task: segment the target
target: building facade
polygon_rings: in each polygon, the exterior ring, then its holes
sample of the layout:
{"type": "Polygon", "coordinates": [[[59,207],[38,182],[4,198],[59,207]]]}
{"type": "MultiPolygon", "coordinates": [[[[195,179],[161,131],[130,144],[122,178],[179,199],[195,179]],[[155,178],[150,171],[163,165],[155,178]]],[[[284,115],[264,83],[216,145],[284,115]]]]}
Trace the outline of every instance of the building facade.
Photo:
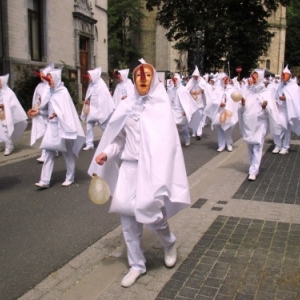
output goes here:
{"type": "Polygon", "coordinates": [[[10,73],[10,85],[13,89],[21,82],[23,77],[30,73],[35,69],[40,69],[50,63],[54,63],[56,67],[64,66],[64,74],[74,81],[76,92],[76,98],[73,102],[77,102],[84,97],[88,82],[82,75],[89,69],[101,66],[103,75],[107,75],[108,62],[107,57],[107,0],[78,0],[58,1],[36,0],[0,0],[0,20],[1,24],[0,37],[0,69],[2,74],[10,73]]]}

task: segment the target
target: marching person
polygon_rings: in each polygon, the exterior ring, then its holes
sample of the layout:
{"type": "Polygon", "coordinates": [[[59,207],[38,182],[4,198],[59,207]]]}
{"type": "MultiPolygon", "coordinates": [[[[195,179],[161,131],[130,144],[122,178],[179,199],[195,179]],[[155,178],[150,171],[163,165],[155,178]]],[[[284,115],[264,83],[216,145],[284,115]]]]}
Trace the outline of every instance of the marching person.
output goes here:
{"type": "Polygon", "coordinates": [[[86,98],[83,109],[81,115],[82,120],[86,121],[87,125],[86,130],[86,147],[83,148],[84,151],[94,149],[94,128],[96,124],[99,126],[102,131],[104,131],[107,123],[115,108],[111,95],[107,86],[101,77],[101,67],[88,71],[88,75],[90,83],[87,91],[86,98]],[[86,111],[86,107],[88,107],[88,112],[86,111]]]}
{"type": "Polygon", "coordinates": [[[218,73],[218,81],[212,94],[211,99],[205,109],[205,114],[212,120],[211,127],[216,127],[218,134],[218,147],[217,151],[220,152],[224,151],[226,147],[230,153],[233,149],[232,144],[233,143],[232,136],[232,132],[235,125],[238,121],[238,106],[231,98],[231,94],[236,90],[229,82],[229,77],[224,73],[218,73]]]}
{"type": "Polygon", "coordinates": [[[25,130],[27,126],[27,117],[26,113],[22,107],[14,92],[8,87],[9,74],[3,75],[5,76],[0,76],[0,142],[5,142],[5,147],[4,156],[8,156],[12,153],[14,149],[13,140],[19,139],[25,130]]]}
{"type": "MultiPolygon", "coordinates": [[[[54,69],[54,65],[53,63],[40,70],[40,73],[34,72],[39,76],[41,81],[36,87],[33,95],[32,102],[32,108],[26,113],[32,119],[31,138],[30,144],[31,146],[40,138],[44,135],[48,121],[47,116],[48,118],[47,104],[49,100],[50,94],[50,87],[48,83],[44,78],[50,71],[54,69]],[[32,110],[39,110],[39,114],[32,118],[31,115],[32,110]]],[[[46,155],[46,150],[44,149],[41,154],[41,156],[37,158],[37,161],[43,163],[46,155]]]]}
{"type": "Polygon", "coordinates": [[[190,146],[190,138],[189,127],[195,132],[199,126],[201,118],[199,110],[197,105],[192,97],[186,88],[181,83],[180,75],[177,73],[175,73],[172,79],[175,86],[170,90],[168,92],[170,99],[174,117],[176,125],[178,125],[183,134],[185,141],[185,146],[190,146]]]}
{"type": "Polygon", "coordinates": [[[264,85],[264,69],[255,69],[251,74],[251,83],[244,92],[239,111],[239,123],[242,136],[248,147],[248,155],[250,164],[248,180],[251,181],[255,181],[259,171],[262,155],[262,153],[265,137],[270,130],[274,134],[278,134],[280,131],[280,127],[278,121],[278,113],[276,105],[272,98],[271,92],[264,85]]]}
{"type": "Polygon", "coordinates": [[[197,129],[193,131],[192,136],[198,140],[202,139],[201,138],[206,117],[204,113],[204,109],[206,104],[205,101],[205,95],[204,95],[206,88],[206,83],[204,79],[200,75],[200,73],[197,66],[196,66],[191,78],[188,83],[187,82],[186,88],[190,93],[192,97],[195,101],[198,107],[199,112],[200,116],[200,121],[197,129]]]}
{"type": "MultiPolygon", "coordinates": [[[[67,89],[61,80],[62,69],[54,69],[56,70],[51,70],[47,77],[43,78],[49,81],[50,89],[50,97],[48,103],[48,124],[40,148],[47,150],[42,169],[40,181],[34,185],[40,188],[49,188],[53,169],[56,151],[60,151],[65,159],[66,167],[67,170],[65,180],[62,184],[63,187],[69,186],[74,182],[75,172],[75,159],[84,143],[85,137],[77,112],[71,97],[67,89]]],[[[32,116],[38,115],[40,112],[38,109],[31,112],[32,116]]]]}
{"type": "Polygon", "coordinates": [[[281,133],[273,136],[274,140],[275,146],[274,150],[272,152],[276,154],[287,154],[290,146],[291,132],[295,132],[299,137],[300,133],[300,94],[299,87],[296,81],[293,80],[291,72],[287,65],[282,73],[281,78],[281,82],[275,94],[275,98],[278,110],[279,119],[280,121],[281,129],[281,133]]]}
{"type": "Polygon", "coordinates": [[[90,175],[96,173],[104,178],[108,183],[113,196],[109,212],[120,214],[123,233],[127,248],[127,254],[130,270],[123,279],[121,285],[127,287],[133,285],[140,276],[146,273],[146,267],[142,244],[143,223],[147,225],[158,237],[164,249],[164,260],[167,267],[174,267],[177,257],[176,238],[171,231],[167,220],[182,209],[188,206],[190,202],[189,190],[182,150],[167,92],[159,79],[153,66],[141,59],[141,63],[133,72],[135,91],[133,95],[125,99],[118,105],[107,126],[88,171],[90,175]]]}
{"type": "Polygon", "coordinates": [[[116,76],[118,83],[116,87],[113,95],[113,99],[115,106],[116,108],[122,100],[126,99],[128,95],[132,94],[134,91],[133,83],[132,83],[131,79],[128,78],[129,73],[129,69],[125,69],[121,70],[116,70],[114,74],[116,76]]]}

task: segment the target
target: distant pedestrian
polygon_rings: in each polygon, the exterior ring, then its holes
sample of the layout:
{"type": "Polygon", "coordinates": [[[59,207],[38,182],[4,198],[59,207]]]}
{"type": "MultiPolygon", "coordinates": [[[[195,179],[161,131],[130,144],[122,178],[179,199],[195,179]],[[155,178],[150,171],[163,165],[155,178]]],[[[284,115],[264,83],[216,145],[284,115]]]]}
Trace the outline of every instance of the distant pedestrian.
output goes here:
{"type": "Polygon", "coordinates": [[[5,148],[4,155],[7,156],[11,154],[14,149],[13,140],[19,139],[25,130],[27,126],[27,117],[26,113],[22,107],[14,92],[8,87],[9,74],[0,77],[0,142],[5,142],[5,148]]]}
{"type": "Polygon", "coordinates": [[[103,132],[115,108],[111,95],[107,86],[101,77],[101,67],[88,71],[88,75],[90,82],[86,95],[83,109],[81,115],[82,120],[86,121],[86,147],[83,148],[84,151],[94,149],[94,128],[97,124],[103,132]],[[87,106],[88,111],[84,110],[87,106]]]}
{"type": "Polygon", "coordinates": [[[239,111],[239,122],[241,133],[248,147],[248,155],[250,164],[248,180],[252,181],[256,180],[257,175],[258,175],[262,157],[262,151],[266,135],[271,131],[273,134],[280,133],[280,127],[278,121],[278,114],[276,105],[272,98],[271,92],[264,86],[264,70],[260,69],[255,69],[251,74],[251,79],[248,86],[243,93],[243,97],[239,111]]]}
{"type": "MultiPolygon", "coordinates": [[[[61,80],[61,69],[54,69],[56,70],[51,70],[47,78],[49,80],[50,90],[50,97],[48,103],[48,122],[46,131],[41,144],[41,148],[46,150],[46,154],[42,169],[40,181],[34,185],[43,188],[49,188],[53,170],[56,151],[60,151],[65,159],[66,167],[67,170],[65,180],[62,184],[63,187],[69,186],[74,182],[75,174],[75,156],[77,156],[85,140],[85,136],[75,107],[71,97],[67,89],[61,80]]],[[[31,115],[39,114],[39,110],[34,111],[31,115]]]]}

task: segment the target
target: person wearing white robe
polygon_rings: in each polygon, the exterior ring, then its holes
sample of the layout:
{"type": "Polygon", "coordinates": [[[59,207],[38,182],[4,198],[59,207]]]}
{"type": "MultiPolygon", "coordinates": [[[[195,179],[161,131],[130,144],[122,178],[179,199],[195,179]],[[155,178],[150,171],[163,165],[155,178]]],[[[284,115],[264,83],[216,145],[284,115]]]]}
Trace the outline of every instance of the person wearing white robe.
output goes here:
{"type": "MultiPolygon", "coordinates": [[[[50,93],[50,87],[47,81],[43,77],[47,75],[50,71],[54,69],[54,65],[53,63],[40,70],[39,74],[36,74],[41,78],[41,82],[36,86],[33,96],[32,101],[32,108],[27,113],[30,118],[32,109],[35,110],[39,109],[39,114],[35,115],[32,119],[31,137],[30,144],[31,146],[36,143],[36,141],[44,135],[48,121],[47,116],[48,118],[47,104],[49,99],[50,93]]],[[[37,158],[37,161],[43,163],[46,155],[46,150],[42,150],[41,156],[37,158]]]]}
{"type": "Polygon", "coordinates": [[[124,287],[130,287],[146,270],[145,259],[142,246],[142,233],[144,224],[157,235],[164,249],[165,264],[169,267],[174,267],[177,257],[176,238],[170,229],[166,220],[190,204],[190,195],[182,150],[168,95],[153,66],[141,60],[142,64],[133,71],[135,90],[134,94],[121,101],[111,118],[102,137],[88,171],[91,176],[94,172],[104,178],[110,186],[110,191],[113,196],[109,212],[120,214],[122,227],[127,249],[127,254],[130,270],[120,283],[124,287]]]}
{"type": "Polygon", "coordinates": [[[186,88],[181,84],[180,75],[175,73],[172,80],[173,80],[174,86],[171,90],[168,91],[174,116],[175,123],[176,123],[183,134],[185,141],[185,146],[190,146],[190,136],[189,129],[190,127],[194,133],[196,131],[200,123],[201,117],[198,107],[194,100],[186,88]]]}
{"type": "Polygon", "coordinates": [[[287,65],[282,73],[281,81],[275,94],[275,98],[278,110],[279,118],[281,126],[281,134],[273,136],[274,140],[275,146],[274,150],[272,152],[276,154],[287,154],[290,146],[291,132],[295,132],[299,137],[300,133],[300,90],[298,85],[296,81],[291,78],[291,72],[287,65]]]}
{"type": "Polygon", "coordinates": [[[212,120],[211,126],[216,128],[218,133],[218,147],[217,151],[220,152],[224,151],[226,147],[229,152],[233,151],[232,142],[233,144],[232,136],[232,132],[235,125],[238,121],[238,116],[237,111],[239,106],[232,100],[231,95],[236,90],[233,85],[229,84],[229,77],[224,73],[218,73],[218,79],[215,85],[215,88],[212,94],[211,99],[205,110],[206,115],[212,120]]]}
{"type": "Polygon", "coordinates": [[[244,140],[247,144],[249,161],[250,163],[248,180],[252,181],[256,180],[257,175],[259,171],[262,157],[262,153],[265,137],[270,130],[274,134],[279,133],[280,127],[278,121],[278,112],[275,103],[272,99],[271,91],[264,86],[264,70],[260,69],[255,69],[251,75],[251,80],[252,84],[245,89],[242,96],[243,96],[239,110],[239,120],[240,130],[244,140]]]}
{"type": "Polygon", "coordinates": [[[200,116],[200,121],[197,129],[193,131],[192,136],[197,138],[195,139],[200,140],[202,135],[204,124],[206,117],[204,113],[204,109],[206,105],[205,97],[206,85],[205,79],[201,77],[197,66],[196,66],[191,78],[188,83],[187,82],[186,88],[190,93],[192,97],[195,101],[198,107],[199,112],[200,116]]]}
{"type": "Polygon", "coordinates": [[[118,81],[118,83],[114,91],[113,98],[113,100],[114,102],[116,108],[122,100],[126,99],[128,95],[133,94],[134,90],[133,84],[131,80],[131,79],[128,78],[129,73],[129,69],[125,69],[121,70],[117,70],[115,75],[118,81]]]}
{"type": "Polygon", "coordinates": [[[87,115],[85,112],[85,107],[83,107],[81,115],[82,120],[86,121],[86,146],[82,149],[85,151],[92,149],[94,149],[94,128],[97,123],[102,131],[104,131],[107,123],[115,108],[111,95],[107,86],[101,77],[101,68],[96,68],[96,69],[88,71],[90,82],[88,89],[84,106],[89,106],[89,111],[87,115]]]}
{"type": "MultiPolygon", "coordinates": [[[[63,187],[69,186],[74,182],[75,174],[75,159],[84,143],[85,139],[85,135],[78,116],[75,106],[67,89],[61,80],[61,75],[62,69],[54,69],[56,70],[51,70],[47,78],[49,80],[50,90],[50,97],[48,103],[48,118],[49,122],[46,129],[52,131],[52,136],[56,132],[58,132],[58,136],[65,140],[66,146],[66,151],[62,152],[62,154],[65,160],[67,170],[65,180],[62,184],[63,187]]],[[[53,170],[56,151],[57,149],[49,150],[48,146],[42,146],[47,144],[46,135],[44,135],[41,145],[46,151],[46,156],[43,164],[40,181],[34,185],[40,188],[49,188],[53,170]]],[[[40,110],[36,110],[33,114],[38,114],[40,110]]]]}
{"type": "Polygon", "coordinates": [[[4,155],[6,156],[10,155],[14,149],[13,140],[19,139],[25,130],[27,126],[27,117],[26,113],[22,107],[14,92],[8,87],[9,74],[3,75],[5,76],[0,76],[0,142],[5,142],[5,146],[4,155]]]}

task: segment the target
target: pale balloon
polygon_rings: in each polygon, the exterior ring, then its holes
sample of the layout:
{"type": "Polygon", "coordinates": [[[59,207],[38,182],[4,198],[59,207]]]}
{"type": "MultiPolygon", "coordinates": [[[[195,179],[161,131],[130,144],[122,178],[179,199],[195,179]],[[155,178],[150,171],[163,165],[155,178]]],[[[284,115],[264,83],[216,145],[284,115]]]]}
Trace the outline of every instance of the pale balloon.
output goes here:
{"type": "Polygon", "coordinates": [[[241,94],[238,92],[232,92],[231,97],[234,102],[239,102],[242,98],[242,94],[241,94]]]}
{"type": "Polygon", "coordinates": [[[96,174],[93,174],[89,187],[88,194],[91,201],[96,204],[100,205],[104,204],[109,200],[110,194],[110,190],[108,185],[104,179],[96,174]]]}

